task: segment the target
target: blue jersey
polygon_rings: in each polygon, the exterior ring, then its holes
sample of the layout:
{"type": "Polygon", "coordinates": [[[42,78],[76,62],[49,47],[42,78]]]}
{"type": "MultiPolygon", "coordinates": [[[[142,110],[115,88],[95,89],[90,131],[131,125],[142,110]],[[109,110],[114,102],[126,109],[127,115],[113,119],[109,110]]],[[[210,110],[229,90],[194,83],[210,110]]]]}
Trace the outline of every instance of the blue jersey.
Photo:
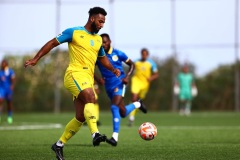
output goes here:
{"type": "Polygon", "coordinates": [[[10,89],[10,88],[12,84],[12,78],[15,78],[15,74],[13,70],[11,68],[7,68],[4,70],[0,70],[0,88],[7,90],[10,89]]]}
{"type": "Polygon", "coordinates": [[[125,53],[119,50],[115,49],[113,49],[112,46],[107,54],[106,52],[106,55],[113,66],[115,68],[119,69],[121,73],[122,74],[118,77],[110,71],[107,69],[97,60],[97,64],[100,71],[105,81],[105,87],[108,88],[113,88],[113,87],[118,85],[122,83],[122,80],[125,76],[124,70],[123,69],[122,62],[127,62],[129,59],[125,53]]]}

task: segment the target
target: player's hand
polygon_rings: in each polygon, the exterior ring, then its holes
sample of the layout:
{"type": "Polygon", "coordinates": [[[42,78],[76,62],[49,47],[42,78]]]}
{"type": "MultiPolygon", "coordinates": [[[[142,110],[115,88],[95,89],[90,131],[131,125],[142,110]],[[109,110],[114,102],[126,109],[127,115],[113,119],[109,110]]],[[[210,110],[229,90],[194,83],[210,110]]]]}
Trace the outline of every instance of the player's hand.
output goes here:
{"type": "Polygon", "coordinates": [[[127,76],[122,79],[123,84],[126,84],[126,86],[129,82],[129,76],[127,76]]]}
{"type": "Polygon", "coordinates": [[[25,68],[29,66],[35,66],[37,64],[37,60],[35,59],[29,59],[31,60],[27,60],[24,64],[24,66],[25,68]]]}
{"type": "Polygon", "coordinates": [[[113,72],[118,78],[121,74],[121,73],[119,69],[113,69],[112,73],[113,72]]]}
{"type": "Polygon", "coordinates": [[[13,92],[14,89],[14,85],[11,85],[10,88],[13,92]]]}

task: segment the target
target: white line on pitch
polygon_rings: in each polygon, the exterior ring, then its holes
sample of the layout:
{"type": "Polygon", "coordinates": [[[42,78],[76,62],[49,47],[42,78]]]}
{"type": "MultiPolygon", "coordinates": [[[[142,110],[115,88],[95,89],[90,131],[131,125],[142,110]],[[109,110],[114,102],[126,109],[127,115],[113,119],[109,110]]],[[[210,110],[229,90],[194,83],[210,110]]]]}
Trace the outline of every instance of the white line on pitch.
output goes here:
{"type": "Polygon", "coordinates": [[[37,124],[33,125],[27,125],[11,126],[4,126],[0,127],[0,130],[29,130],[44,129],[53,129],[62,128],[62,125],[60,124],[42,124],[40,125],[37,124]]]}

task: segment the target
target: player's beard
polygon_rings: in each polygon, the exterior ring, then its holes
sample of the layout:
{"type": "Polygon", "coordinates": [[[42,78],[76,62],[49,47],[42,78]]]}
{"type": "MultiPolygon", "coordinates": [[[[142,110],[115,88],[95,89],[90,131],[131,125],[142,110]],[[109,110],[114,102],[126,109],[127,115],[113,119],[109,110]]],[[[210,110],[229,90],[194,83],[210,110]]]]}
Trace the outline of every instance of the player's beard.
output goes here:
{"type": "Polygon", "coordinates": [[[98,30],[97,27],[95,23],[96,22],[92,22],[91,24],[91,28],[93,33],[98,33],[99,32],[99,28],[98,30]]]}

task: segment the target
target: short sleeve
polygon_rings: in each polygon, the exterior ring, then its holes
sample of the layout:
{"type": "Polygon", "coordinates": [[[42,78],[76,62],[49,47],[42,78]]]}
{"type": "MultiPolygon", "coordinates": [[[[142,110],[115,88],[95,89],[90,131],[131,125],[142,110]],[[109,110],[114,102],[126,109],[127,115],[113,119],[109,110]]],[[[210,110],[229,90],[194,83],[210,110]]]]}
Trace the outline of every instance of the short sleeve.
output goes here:
{"type": "Polygon", "coordinates": [[[61,33],[63,34],[58,35],[56,38],[57,40],[60,44],[66,42],[71,42],[72,40],[73,33],[74,29],[73,28],[69,28],[65,30],[61,33]]]}
{"type": "Polygon", "coordinates": [[[153,73],[159,72],[158,71],[158,69],[156,63],[152,60],[150,60],[151,65],[152,65],[151,69],[153,73]]]}
{"type": "Polygon", "coordinates": [[[129,60],[128,56],[123,52],[122,51],[118,51],[118,57],[119,57],[121,61],[126,62],[129,60]]]}
{"type": "Polygon", "coordinates": [[[105,52],[103,48],[104,47],[100,47],[100,49],[98,53],[98,57],[102,57],[105,56],[105,52]]]}
{"type": "Polygon", "coordinates": [[[11,68],[10,73],[11,78],[15,78],[15,74],[13,70],[11,68]]]}

